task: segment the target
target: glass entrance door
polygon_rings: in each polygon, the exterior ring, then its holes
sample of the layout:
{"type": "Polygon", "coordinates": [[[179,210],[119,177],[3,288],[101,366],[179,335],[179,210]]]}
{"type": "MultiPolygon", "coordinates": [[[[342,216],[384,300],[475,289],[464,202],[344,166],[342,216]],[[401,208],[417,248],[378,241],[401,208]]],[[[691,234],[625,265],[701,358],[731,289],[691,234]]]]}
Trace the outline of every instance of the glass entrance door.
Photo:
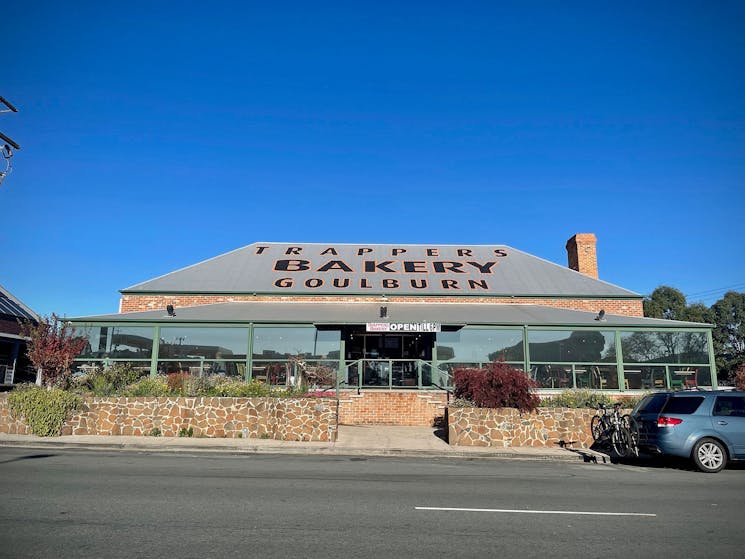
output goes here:
{"type": "Polygon", "coordinates": [[[350,385],[368,387],[417,387],[419,383],[419,373],[422,361],[431,362],[434,333],[368,333],[363,331],[349,332],[345,344],[347,352],[348,372],[347,378],[350,385]]]}

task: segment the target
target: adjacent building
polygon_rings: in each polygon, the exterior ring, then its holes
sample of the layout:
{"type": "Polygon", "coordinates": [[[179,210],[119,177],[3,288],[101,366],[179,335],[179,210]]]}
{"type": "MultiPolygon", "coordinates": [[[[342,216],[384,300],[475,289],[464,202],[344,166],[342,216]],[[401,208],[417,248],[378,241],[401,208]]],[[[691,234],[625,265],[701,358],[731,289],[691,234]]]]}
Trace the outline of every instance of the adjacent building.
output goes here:
{"type": "Polygon", "coordinates": [[[32,382],[36,379],[26,355],[26,343],[21,333],[20,322],[28,321],[34,324],[38,323],[39,318],[37,314],[0,285],[0,383],[4,386],[10,386],[15,383],[22,382],[32,382]]]}

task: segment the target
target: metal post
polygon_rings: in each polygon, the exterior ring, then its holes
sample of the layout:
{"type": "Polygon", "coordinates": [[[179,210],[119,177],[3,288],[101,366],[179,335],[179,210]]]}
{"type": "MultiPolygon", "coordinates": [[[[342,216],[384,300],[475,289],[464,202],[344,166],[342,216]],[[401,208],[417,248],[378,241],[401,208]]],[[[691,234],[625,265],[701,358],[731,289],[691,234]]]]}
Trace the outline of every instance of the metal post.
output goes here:
{"type": "Polygon", "coordinates": [[[153,347],[151,357],[151,365],[150,376],[153,377],[157,376],[158,372],[157,366],[158,362],[160,341],[160,325],[156,324],[154,327],[154,332],[153,347]]]}

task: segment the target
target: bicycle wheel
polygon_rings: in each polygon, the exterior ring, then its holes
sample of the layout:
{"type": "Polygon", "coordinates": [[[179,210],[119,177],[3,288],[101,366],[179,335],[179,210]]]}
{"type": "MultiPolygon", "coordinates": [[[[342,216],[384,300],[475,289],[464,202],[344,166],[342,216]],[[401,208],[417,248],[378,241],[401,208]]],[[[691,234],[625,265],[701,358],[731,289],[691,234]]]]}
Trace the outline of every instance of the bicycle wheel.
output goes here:
{"type": "Polygon", "coordinates": [[[631,437],[628,429],[625,426],[621,425],[620,426],[616,426],[611,436],[612,447],[617,456],[622,458],[628,456],[631,450],[631,437]]]}
{"type": "Polygon", "coordinates": [[[630,453],[637,457],[639,456],[639,450],[640,432],[638,423],[633,417],[626,413],[622,418],[626,427],[629,431],[630,439],[630,453]]]}
{"type": "Polygon", "coordinates": [[[590,427],[592,436],[594,441],[598,441],[602,437],[604,429],[603,423],[601,417],[597,415],[592,417],[590,427]]]}

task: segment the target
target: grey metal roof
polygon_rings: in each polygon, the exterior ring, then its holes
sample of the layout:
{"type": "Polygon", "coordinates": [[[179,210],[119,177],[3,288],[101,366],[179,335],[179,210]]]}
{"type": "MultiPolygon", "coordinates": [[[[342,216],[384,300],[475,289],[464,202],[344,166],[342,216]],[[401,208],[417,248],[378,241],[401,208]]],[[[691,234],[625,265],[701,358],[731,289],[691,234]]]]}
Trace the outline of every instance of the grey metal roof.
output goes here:
{"type": "Polygon", "coordinates": [[[14,296],[6,289],[0,285],[0,315],[4,315],[24,320],[38,321],[39,317],[35,312],[14,296]]]}
{"type": "Polygon", "coordinates": [[[389,245],[294,243],[256,243],[124,289],[121,293],[247,293],[301,295],[345,295],[360,294],[470,296],[530,296],[642,298],[638,294],[504,245],[389,245]]]}
{"type": "Polygon", "coordinates": [[[368,322],[437,322],[454,325],[473,324],[571,326],[581,325],[601,327],[629,326],[661,328],[710,327],[705,324],[605,314],[603,322],[595,320],[597,313],[552,308],[537,305],[425,303],[342,303],[320,302],[307,303],[287,302],[232,302],[190,307],[175,308],[176,316],[171,317],[163,310],[82,317],[69,319],[78,323],[91,322],[166,322],[174,323],[189,322],[258,322],[324,324],[360,324],[368,322]],[[380,319],[380,305],[386,306],[388,318],[380,319]]]}

